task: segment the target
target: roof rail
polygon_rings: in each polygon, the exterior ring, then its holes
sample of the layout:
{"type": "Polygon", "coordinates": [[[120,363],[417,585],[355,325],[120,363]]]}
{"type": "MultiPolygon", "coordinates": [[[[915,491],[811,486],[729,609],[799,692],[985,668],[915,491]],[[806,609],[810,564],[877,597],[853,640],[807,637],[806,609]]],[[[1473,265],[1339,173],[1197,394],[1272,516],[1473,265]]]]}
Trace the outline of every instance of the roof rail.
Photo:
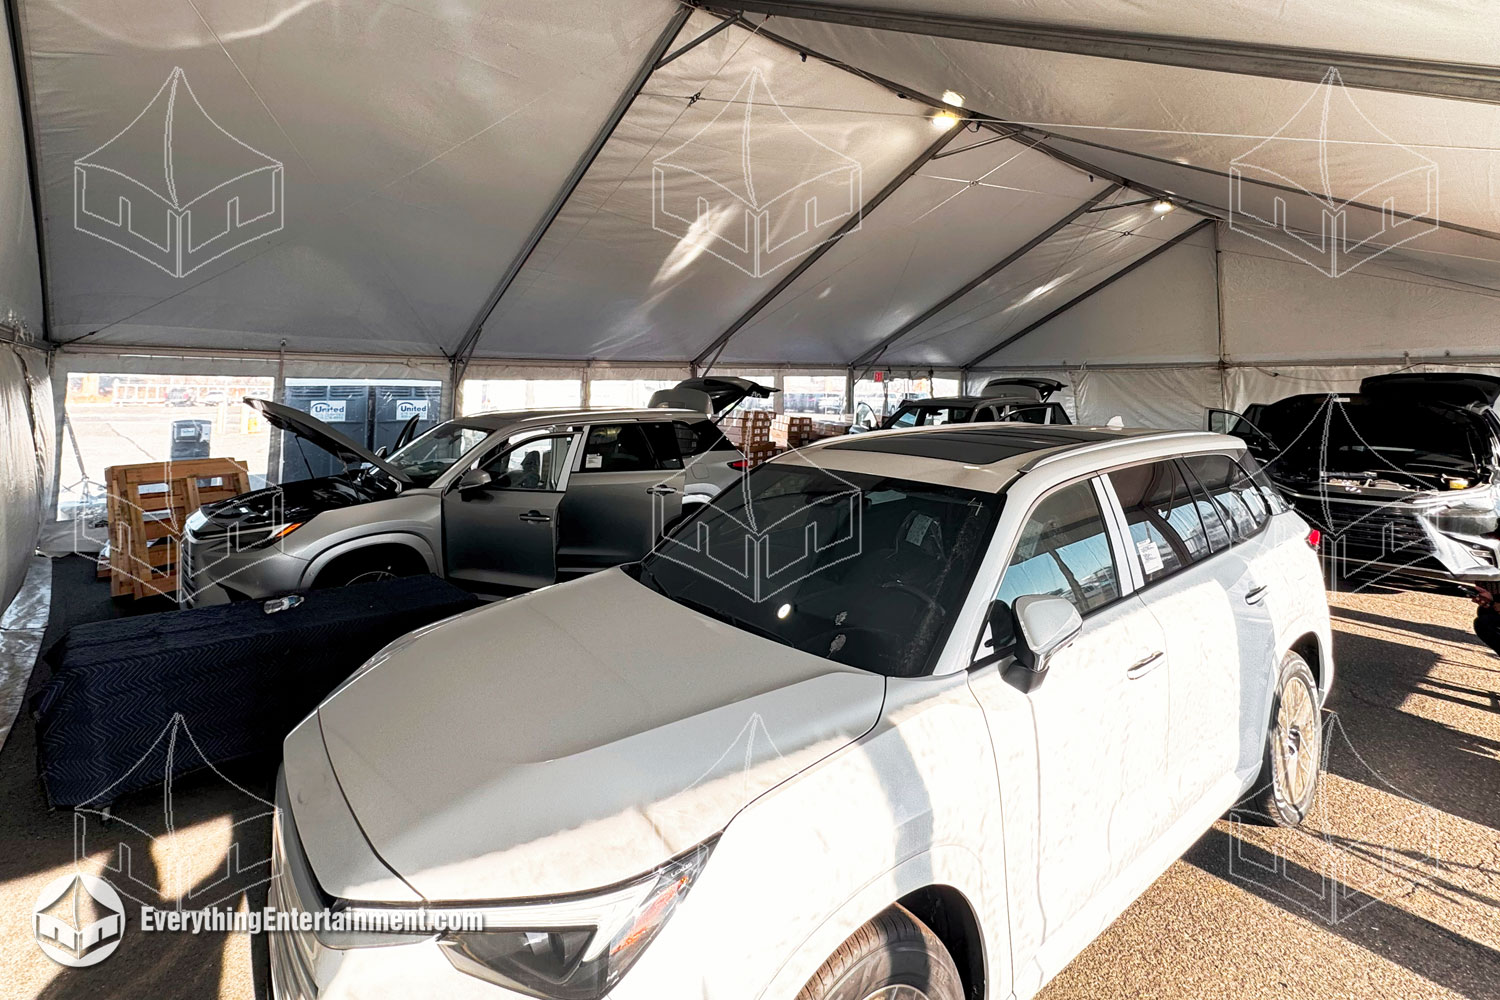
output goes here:
{"type": "Polygon", "coordinates": [[[1078,455],[1109,450],[1130,443],[1146,440],[1153,441],[1170,440],[1180,438],[1199,438],[1207,436],[1209,432],[1198,430],[1177,430],[1173,431],[1163,431],[1142,435],[1123,436],[1047,452],[1029,461],[1019,471],[1024,474],[1051,463],[1078,455]]]}

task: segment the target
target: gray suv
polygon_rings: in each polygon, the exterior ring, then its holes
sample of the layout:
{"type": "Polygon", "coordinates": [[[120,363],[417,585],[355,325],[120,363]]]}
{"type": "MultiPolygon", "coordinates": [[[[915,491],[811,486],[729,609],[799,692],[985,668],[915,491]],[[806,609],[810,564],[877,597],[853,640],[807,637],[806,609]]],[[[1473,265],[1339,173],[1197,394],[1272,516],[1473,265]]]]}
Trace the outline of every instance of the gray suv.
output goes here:
{"type": "Polygon", "coordinates": [[[199,509],[186,522],[180,596],[185,605],[214,604],[417,573],[436,573],[484,594],[504,596],[641,558],[664,531],[738,479],[746,465],[742,455],[720,432],[716,421],[746,397],[766,398],[773,390],[741,378],[691,379],[654,395],[648,408],[611,410],[546,410],[480,414],[443,422],[386,456],[371,452],[321,421],[291,407],[262,399],[246,399],[271,425],[335,455],[345,466],[338,474],[258,490],[199,509]]]}

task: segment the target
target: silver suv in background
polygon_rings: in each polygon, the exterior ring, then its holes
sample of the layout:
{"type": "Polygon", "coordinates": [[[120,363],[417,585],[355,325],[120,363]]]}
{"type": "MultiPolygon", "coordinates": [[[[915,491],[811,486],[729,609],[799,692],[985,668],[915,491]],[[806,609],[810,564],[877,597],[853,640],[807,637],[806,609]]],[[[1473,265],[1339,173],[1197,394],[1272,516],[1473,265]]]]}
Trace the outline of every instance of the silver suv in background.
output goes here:
{"type": "Polygon", "coordinates": [[[370,452],[325,423],[291,407],[262,399],[246,399],[272,426],[337,456],[346,468],[336,475],[281,484],[204,507],[185,523],[182,592],[184,604],[211,604],[417,573],[436,572],[484,594],[505,595],[641,558],[665,529],[738,479],[746,463],[738,450],[722,436],[715,421],[747,396],[767,397],[772,389],[741,379],[693,379],[654,395],[650,408],[501,412],[462,417],[437,425],[386,457],[370,452]]]}

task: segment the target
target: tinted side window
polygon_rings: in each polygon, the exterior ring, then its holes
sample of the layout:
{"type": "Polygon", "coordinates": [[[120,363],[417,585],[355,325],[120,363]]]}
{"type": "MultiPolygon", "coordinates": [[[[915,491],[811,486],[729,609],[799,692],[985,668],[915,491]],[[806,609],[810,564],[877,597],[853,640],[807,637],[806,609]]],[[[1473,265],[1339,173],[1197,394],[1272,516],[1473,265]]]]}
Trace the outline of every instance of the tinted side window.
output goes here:
{"type": "Polygon", "coordinates": [[[690,423],[679,421],[674,424],[679,452],[685,459],[709,451],[735,451],[735,447],[712,421],[703,420],[690,423]]]}
{"type": "Polygon", "coordinates": [[[590,428],[580,473],[647,471],[655,468],[655,461],[645,433],[640,425],[633,424],[597,425],[590,428]]]}
{"type": "Polygon", "coordinates": [[[683,462],[674,423],[662,421],[637,424],[646,436],[657,469],[672,470],[683,468],[683,462]]]}
{"type": "Polygon", "coordinates": [[[1239,456],[1238,463],[1246,472],[1265,498],[1269,509],[1272,514],[1284,512],[1291,509],[1289,503],[1270,479],[1254,456],[1247,452],[1239,456]]]}
{"type": "Polygon", "coordinates": [[[1209,540],[1188,487],[1176,463],[1168,460],[1113,471],[1108,474],[1118,496],[1130,528],[1132,541],[1148,582],[1162,578],[1211,554],[1209,540]]]}
{"type": "Polygon", "coordinates": [[[1233,540],[1237,543],[1253,535],[1265,524],[1270,512],[1266,500],[1244,470],[1228,455],[1199,455],[1187,457],[1183,461],[1200,486],[1218,508],[1233,540]]]}
{"type": "Polygon", "coordinates": [[[1084,614],[1120,597],[1119,576],[1094,491],[1087,481],[1064,487],[1043,500],[1031,514],[1022,529],[1013,557],[1002,579],[996,598],[1012,605],[1016,598],[1028,595],[1046,595],[1067,598],[1084,614]]]}
{"type": "Polygon", "coordinates": [[[503,489],[553,491],[557,489],[572,439],[571,434],[531,439],[485,460],[480,467],[492,476],[491,489],[503,489]]]}

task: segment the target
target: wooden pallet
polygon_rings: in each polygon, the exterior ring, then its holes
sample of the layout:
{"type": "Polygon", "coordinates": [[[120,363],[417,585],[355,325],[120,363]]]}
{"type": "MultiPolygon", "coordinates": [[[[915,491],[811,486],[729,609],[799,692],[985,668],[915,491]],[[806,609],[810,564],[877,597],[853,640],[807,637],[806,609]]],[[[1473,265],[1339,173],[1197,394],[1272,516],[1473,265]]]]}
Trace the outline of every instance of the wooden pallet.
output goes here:
{"type": "Polygon", "coordinates": [[[156,594],[176,598],[178,586],[177,571],[182,532],[187,517],[204,505],[249,492],[249,474],[245,463],[226,457],[109,467],[105,472],[108,500],[111,596],[140,598],[156,594]]]}

